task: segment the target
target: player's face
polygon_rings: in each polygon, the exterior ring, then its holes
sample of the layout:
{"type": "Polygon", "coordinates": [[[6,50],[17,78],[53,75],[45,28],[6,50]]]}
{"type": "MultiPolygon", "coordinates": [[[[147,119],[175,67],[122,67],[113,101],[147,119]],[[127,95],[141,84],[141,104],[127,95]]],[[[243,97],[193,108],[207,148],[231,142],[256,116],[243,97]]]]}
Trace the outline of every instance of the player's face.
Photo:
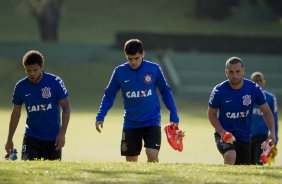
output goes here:
{"type": "Polygon", "coordinates": [[[244,70],[241,64],[242,63],[237,63],[235,64],[230,64],[226,67],[225,72],[226,76],[228,79],[232,87],[233,85],[234,87],[242,85],[243,82],[244,70]]]}
{"type": "Polygon", "coordinates": [[[134,55],[130,55],[126,54],[126,57],[131,68],[133,69],[137,69],[142,63],[143,58],[144,56],[144,52],[142,53],[137,53],[134,55]]]}
{"type": "Polygon", "coordinates": [[[39,64],[36,64],[32,65],[28,65],[24,66],[25,71],[29,80],[33,83],[38,83],[42,78],[42,73],[43,75],[42,70],[43,72],[42,67],[42,66],[37,65],[39,64]]]}

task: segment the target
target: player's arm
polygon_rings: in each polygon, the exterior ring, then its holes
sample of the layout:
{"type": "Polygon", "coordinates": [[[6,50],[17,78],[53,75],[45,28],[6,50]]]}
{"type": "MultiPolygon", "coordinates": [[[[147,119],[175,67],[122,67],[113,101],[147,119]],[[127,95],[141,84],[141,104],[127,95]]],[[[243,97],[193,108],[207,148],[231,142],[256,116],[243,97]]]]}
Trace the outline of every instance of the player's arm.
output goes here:
{"type": "Polygon", "coordinates": [[[270,109],[267,103],[262,104],[264,105],[260,105],[260,109],[263,113],[263,115],[265,122],[269,129],[269,133],[268,140],[271,139],[273,144],[277,143],[276,142],[275,127],[273,114],[270,109]]]}
{"type": "Polygon", "coordinates": [[[104,119],[108,112],[112,106],[116,97],[116,95],[118,92],[120,88],[120,84],[119,84],[116,72],[116,68],[113,73],[109,83],[105,90],[104,96],[103,96],[99,110],[98,114],[97,112],[95,127],[96,125],[96,129],[100,134],[101,132],[101,128],[103,128],[104,119]]]}
{"type": "Polygon", "coordinates": [[[276,143],[277,145],[278,137],[278,128],[279,130],[278,123],[279,125],[278,121],[279,123],[278,118],[278,107],[277,100],[276,96],[273,96],[273,102],[269,106],[273,114],[274,118],[275,129],[276,139],[276,143]]]}
{"type": "Polygon", "coordinates": [[[160,67],[159,68],[157,80],[157,84],[159,89],[162,96],[162,99],[166,107],[170,112],[170,122],[176,124],[180,123],[179,122],[179,118],[177,113],[177,109],[174,100],[173,95],[171,89],[168,84],[160,67]]]}
{"type": "Polygon", "coordinates": [[[214,108],[213,108],[209,106],[208,109],[208,117],[210,122],[215,129],[219,134],[221,137],[221,138],[224,142],[234,144],[232,143],[236,140],[235,137],[231,134],[233,133],[227,132],[229,131],[224,130],[218,118],[217,117],[217,113],[218,109],[214,108]]]}
{"type": "Polygon", "coordinates": [[[13,149],[13,137],[15,132],[18,125],[21,114],[21,105],[18,105],[14,104],[13,109],[11,115],[9,127],[9,129],[7,141],[5,147],[6,152],[9,154],[10,154],[13,149]]]}
{"type": "Polygon", "coordinates": [[[209,106],[208,109],[208,118],[210,122],[217,132],[221,135],[225,132],[225,131],[222,126],[217,116],[218,109],[214,108],[213,108],[209,106]]]}
{"type": "Polygon", "coordinates": [[[59,100],[59,103],[62,109],[62,123],[60,131],[57,137],[55,142],[56,150],[61,149],[65,144],[65,136],[69,122],[71,111],[70,103],[68,97],[64,97],[66,98],[59,100]]]}

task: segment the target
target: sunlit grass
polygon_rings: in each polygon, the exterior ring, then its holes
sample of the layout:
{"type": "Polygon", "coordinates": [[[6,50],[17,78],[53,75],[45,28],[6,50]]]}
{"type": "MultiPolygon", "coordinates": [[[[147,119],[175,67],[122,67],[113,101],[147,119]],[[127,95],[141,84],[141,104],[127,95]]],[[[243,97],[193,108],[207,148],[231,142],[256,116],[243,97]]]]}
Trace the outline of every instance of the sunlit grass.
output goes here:
{"type": "Polygon", "coordinates": [[[0,161],[0,179],[1,183],[85,183],[145,183],[149,184],[166,183],[174,184],[175,183],[233,183],[268,183],[272,184],[281,182],[282,173],[281,172],[281,166],[264,167],[260,166],[231,166],[221,165],[199,164],[159,164],[114,162],[103,163],[101,162],[47,162],[38,161],[28,162],[18,161],[14,162],[10,161],[0,161]]]}

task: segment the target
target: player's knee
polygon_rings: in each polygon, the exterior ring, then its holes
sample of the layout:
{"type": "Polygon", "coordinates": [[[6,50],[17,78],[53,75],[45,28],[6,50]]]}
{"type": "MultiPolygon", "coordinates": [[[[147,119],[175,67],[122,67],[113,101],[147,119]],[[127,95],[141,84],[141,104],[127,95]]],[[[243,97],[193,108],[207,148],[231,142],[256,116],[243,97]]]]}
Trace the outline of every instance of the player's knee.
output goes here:
{"type": "Polygon", "coordinates": [[[159,160],[158,159],[158,155],[159,151],[155,149],[153,149],[147,148],[146,151],[147,157],[147,161],[150,162],[158,162],[159,160]]]}
{"type": "Polygon", "coordinates": [[[227,164],[234,165],[236,160],[236,151],[234,150],[230,150],[226,152],[225,152],[223,156],[224,156],[224,164],[227,164]]]}
{"type": "Polygon", "coordinates": [[[126,161],[131,162],[137,162],[138,160],[138,156],[126,156],[126,161]]]}

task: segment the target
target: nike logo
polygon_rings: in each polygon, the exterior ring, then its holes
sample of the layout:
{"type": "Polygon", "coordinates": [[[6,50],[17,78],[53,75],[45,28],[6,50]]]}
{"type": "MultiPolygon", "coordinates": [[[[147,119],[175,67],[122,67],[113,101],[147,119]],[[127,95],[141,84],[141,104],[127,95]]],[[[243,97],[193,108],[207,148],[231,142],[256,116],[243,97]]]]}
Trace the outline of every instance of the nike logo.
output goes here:
{"type": "Polygon", "coordinates": [[[159,147],[160,145],[159,144],[155,144],[155,146],[159,147]]]}
{"type": "Polygon", "coordinates": [[[232,101],[233,100],[226,100],[226,103],[228,103],[232,101]]]}
{"type": "Polygon", "coordinates": [[[127,80],[123,81],[126,83],[130,81],[131,79],[127,80]]]}
{"type": "Polygon", "coordinates": [[[167,129],[166,128],[166,133],[168,138],[169,138],[170,140],[171,136],[169,133],[167,129]]]}
{"type": "Polygon", "coordinates": [[[25,94],[26,97],[31,95],[31,93],[27,94],[25,94]]]}

